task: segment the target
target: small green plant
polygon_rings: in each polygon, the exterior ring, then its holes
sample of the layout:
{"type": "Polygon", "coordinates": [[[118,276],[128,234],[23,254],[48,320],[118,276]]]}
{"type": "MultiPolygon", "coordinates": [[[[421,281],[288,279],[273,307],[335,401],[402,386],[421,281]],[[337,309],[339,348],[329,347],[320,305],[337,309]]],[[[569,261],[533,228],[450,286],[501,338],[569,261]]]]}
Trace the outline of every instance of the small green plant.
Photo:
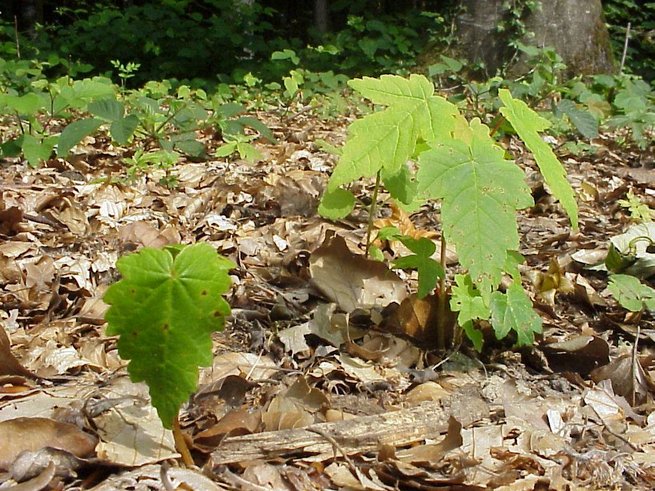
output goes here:
{"type": "Polygon", "coordinates": [[[647,83],[640,79],[635,80],[625,79],[622,87],[617,90],[613,103],[617,114],[608,120],[608,125],[613,128],[628,128],[630,135],[641,149],[647,148],[652,142],[652,135],[655,130],[655,93],[647,83]]]}
{"type": "Polygon", "coordinates": [[[120,258],[116,265],[123,278],[107,290],[103,300],[110,306],[105,316],[108,324],[107,334],[119,336],[118,349],[120,356],[129,362],[128,371],[133,382],[144,381],[148,385],[152,402],[165,428],[173,429],[177,447],[187,464],[192,466],[193,462],[179,429],[178,414],[180,407],[197,388],[198,366],[209,366],[212,361],[212,332],[222,329],[231,309],[223,296],[229,291],[231,283],[228,271],[236,266],[230,261],[222,257],[208,244],[196,244],[189,246],[170,246],[163,249],[144,248],[137,253],[120,258]]]}
{"type": "Polygon", "coordinates": [[[156,169],[163,170],[165,174],[160,180],[160,184],[170,188],[177,186],[177,177],[171,172],[179,160],[180,156],[177,152],[166,150],[159,150],[146,152],[141,149],[137,149],[131,157],[127,157],[123,159],[128,168],[127,175],[129,179],[135,179],[138,175],[146,174],[156,169]]]}
{"type": "MultiPolygon", "coordinates": [[[[400,263],[400,267],[411,266],[429,275],[429,282],[419,279],[421,294],[433,291],[439,276],[438,348],[445,348],[448,297],[452,311],[458,312],[458,323],[477,348],[482,348],[482,333],[473,325],[476,320],[489,320],[499,340],[513,330],[520,345],[533,343],[533,334],[541,330],[541,321],[522,286],[518,266],[524,260],[518,253],[519,239],[516,221],[517,211],[532,205],[533,201],[522,170],[505,157],[506,151],[492,138],[490,129],[477,118],[467,121],[453,104],[435,94],[433,84],[424,76],[412,75],[409,79],[386,74],[378,79],[368,78],[352,80],[349,85],[372,102],[385,108],[352,123],[340,160],[333,172],[319,208],[321,215],[335,219],[347,216],[355,205],[355,197],[343,186],[365,177],[376,177],[376,185],[369,215],[367,253],[369,247],[378,189],[383,185],[394,200],[414,208],[428,200],[441,200],[441,269],[425,261],[434,250],[420,242],[407,242],[414,255],[400,263]],[[451,289],[445,277],[445,251],[448,244],[454,246],[465,274],[457,275],[451,289]],[[503,292],[498,289],[504,275],[511,277],[511,285],[503,292]],[[419,169],[414,173],[407,163],[413,159],[419,169]]],[[[572,188],[565,178],[565,170],[540,135],[550,124],[522,102],[513,98],[508,90],[502,88],[498,93],[503,106],[500,111],[532,152],[553,195],[559,199],[574,228],[578,227],[577,206],[572,188]]]]}
{"type": "Polygon", "coordinates": [[[257,149],[251,142],[258,137],[254,135],[241,135],[239,134],[226,137],[226,142],[217,149],[214,156],[222,158],[236,153],[243,159],[250,163],[253,163],[262,158],[262,154],[257,149]]]}
{"type": "Polygon", "coordinates": [[[629,190],[625,199],[618,200],[619,205],[628,210],[631,220],[638,223],[651,222],[653,218],[653,210],[650,209],[648,205],[644,203],[636,196],[632,190],[629,190]]]}
{"type": "Polygon", "coordinates": [[[126,64],[121,63],[120,60],[111,60],[111,65],[117,70],[119,78],[121,82],[121,87],[123,91],[125,90],[127,81],[135,76],[136,72],[138,72],[140,65],[139,63],[129,62],[126,64]]]}
{"type": "Polygon", "coordinates": [[[638,278],[630,275],[620,274],[612,274],[608,286],[610,292],[621,305],[623,307],[633,312],[641,312],[648,310],[655,313],[655,290],[641,282],[638,278]]]}
{"type": "MultiPolygon", "coordinates": [[[[63,77],[53,82],[40,79],[32,82],[28,91],[22,94],[10,89],[0,96],[0,113],[13,119],[17,132],[3,141],[0,151],[4,156],[17,156],[22,154],[31,166],[37,166],[51,157],[56,145],[58,155],[61,156],[65,153],[59,148],[60,136],[52,129],[59,125],[62,120],[71,120],[75,111],[83,110],[90,102],[114,95],[114,87],[108,79],[98,77],[76,81],[72,81],[67,77],[63,77]]],[[[72,131],[80,133],[81,124],[77,124],[61,142],[64,149],[68,144],[66,137],[70,138],[72,131]]],[[[90,128],[84,128],[86,132],[90,128]]]]}

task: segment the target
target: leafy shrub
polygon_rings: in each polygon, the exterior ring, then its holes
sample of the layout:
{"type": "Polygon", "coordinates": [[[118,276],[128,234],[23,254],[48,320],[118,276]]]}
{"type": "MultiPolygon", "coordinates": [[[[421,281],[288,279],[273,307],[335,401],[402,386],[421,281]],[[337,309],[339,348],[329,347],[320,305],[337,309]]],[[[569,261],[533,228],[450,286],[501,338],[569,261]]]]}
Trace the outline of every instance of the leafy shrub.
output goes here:
{"type": "Polygon", "coordinates": [[[51,26],[42,32],[35,44],[44,52],[54,51],[62,57],[69,57],[91,62],[99,72],[110,72],[112,68],[111,60],[118,60],[123,63],[133,62],[140,64],[140,70],[133,80],[138,85],[150,80],[202,77],[210,80],[221,74],[230,74],[236,69],[260,59],[259,54],[270,50],[262,36],[270,26],[265,18],[273,12],[255,3],[251,6],[231,0],[212,0],[204,2],[206,10],[194,9],[191,1],[166,2],[146,2],[140,5],[131,5],[122,9],[112,5],[98,5],[89,10],[79,9],[74,12],[75,21],[61,26],[51,26]]]}

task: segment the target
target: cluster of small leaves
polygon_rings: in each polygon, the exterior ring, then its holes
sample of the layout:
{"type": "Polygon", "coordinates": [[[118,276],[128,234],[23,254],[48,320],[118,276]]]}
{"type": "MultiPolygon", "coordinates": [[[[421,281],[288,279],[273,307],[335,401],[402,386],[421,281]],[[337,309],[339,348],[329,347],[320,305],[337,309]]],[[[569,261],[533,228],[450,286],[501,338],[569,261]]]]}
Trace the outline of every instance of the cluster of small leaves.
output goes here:
{"type": "MultiPolygon", "coordinates": [[[[505,150],[491,137],[489,128],[476,118],[469,122],[459,112],[456,106],[434,93],[434,85],[424,76],[412,75],[407,79],[386,74],[378,79],[366,78],[350,81],[350,86],[375,104],[386,106],[384,110],[369,115],[351,124],[348,139],[329,182],[319,210],[326,217],[339,218],[347,215],[354,207],[355,197],[343,186],[362,178],[379,175],[391,197],[402,203],[415,206],[432,199],[440,200],[442,231],[445,240],[455,247],[462,267],[467,271],[466,279],[458,278],[451,302],[453,310],[460,312],[460,324],[479,348],[482,336],[474,332],[472,320],[489,318],[499,339],[515,330],[519,344],[529,344],[540,327],[539,317],[532,311],[528,295],[522,290],[517,265],[523,260],[516,252],[519,245],[516,217],[517,210],[531,206],[532,198],[521,169],[505,157],[505,150]],[[505,292],[496,291],[504,274],[513,277],[513,285],[505,292]],[[411,158],[418,164],[418,171],[414,174],[407,163],[411,158]]],[[[538,134],[550,125],[521,101],[514,99],[506,89],[499,93],[503,105],[502,112],[532,152],[554,196],[560,200],[573,225],[577,228],[577,207],[572,189],[566,180],[563,167],[538,134]]],[[[410,266],[425,270],[426,258],[433,249],[411,242],[412,257],[399,261],[400,268],[410,266]]],[[[434,287],[439,271],[432,267],[430,285],[434,287]]],[[[428,283],[421,283],[419,288],[424,295],[428,283]]]]}
{"type": "Polygon", "coordinates": [[[619,274],[610,275],[610,281],[608,287],[610,292],[623,307],[633,312],[639,312],[645,309],[655,313],[655,289],[644,284],[637,278],[631,275],[619,274]]]}
{"type": "MultiPolygon", "coordinates": [[[[73,147],[90,135],[105,130],[116,145],[149,148],[155,145],[168,155],[183,154],[196,158],[203,157],[206,151],[204,143],[198,140],[198,130],[212,128],[227,140],[245,137],[246,127],[250,128],[269,140],[275,141],[271,131],[257,119],[241,114],[246,110],[243,105],[225,102],[220,95],[210,97],[201,89],[192,91],[188,86],[180,86],[173,93],[169,83],[149,82],[143,89],[125,94],[108,79],[99,77],[74,81],[64,77],[52,83],[42,79],[32,82],[29,90],[22,94],[12,88],[0,96],[0,113],[14,120],[17,130],[14,136],[6,139],[0,147],[0,155],[9,156],[23,155],[30,165],[37,166],[51,157],[54,151],[59,158],[66,158],[73,147]],[[90,116],[80,118],[81,113],[90,116]],[[66,126],[59,132],[63,122],[66,126]]],[[[227,153],[222,149],[221,156],[237,151],[243,155],[252,135],[248,135],[243,144],[227,153]]],[[[133,159],[133,164],[145,163],[160,154],[150,152],[145,158],[133,159]]],[[[253,156],[250,144],[246,157],[253,156]]]]}
{"type": "Polygon", "coordinates": [[[223,328],[225,319],[231,310],[222,295],[228,292],[231,282],[227,272],[236,265],[221,256],[208,244],[197,244],[192,246],[173,246],[162,249],[145,248],[135,254],[124,256],[116,264],[123,278],[107,290],[103,300],[111,306],[105,316],[108,323],[107,334],[120,336],[118,343],[119,355],[129,361],[128,370],[133,381],[145,381],[149,386],[152,402],[166,428],[171,428],[181,406],[197,388],[198,366],[210,366],[212,359],[212,344],[211,333],[223,328]]]}

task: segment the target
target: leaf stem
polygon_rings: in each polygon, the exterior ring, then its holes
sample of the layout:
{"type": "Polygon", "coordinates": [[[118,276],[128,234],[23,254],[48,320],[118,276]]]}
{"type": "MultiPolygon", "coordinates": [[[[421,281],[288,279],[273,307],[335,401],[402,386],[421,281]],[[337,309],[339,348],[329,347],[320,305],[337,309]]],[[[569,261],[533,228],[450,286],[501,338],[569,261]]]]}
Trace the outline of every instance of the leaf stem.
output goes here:
{"type": "Polygon", "coordinates": [[[505,116],[500,115],[490,133],[490,135],[492,138],[506,120],[505,116]]]}
{"type": "Polygon", "coordinates": [[[376,215],[377,209],[377,199],[380,186],[381,176],[381,172],[377,171],[376,180],[371,203],[369,211],[369,216],[367,228],[366,240],[365,253],[365,257],[368,258],[369,256],[369,251],[371,243],[371,238],[374,220],[376,215]]]}
{"type": "Polygon", "coordinates": [[[193,467],[195,464],[180,427],[178,416],[176,416],[173,422],[173,426],[172,430],[175,444],[176,450],[181,454],[183,462],[187,467],[193,467]]]}
{"type": "MultiPolygon", "coordinates": [[[[437,311],[437,348],[443,351],[446,347],[446,309],[447,305],[446,284],[446,278],[445,274],[440,278],[439,285],[437,311]]],[[[447,245],[442,228],[441,240],[440,263],[444,272],[446,271],[446,263],[447,259],[446,254],[446,247],[447,245]]]]}

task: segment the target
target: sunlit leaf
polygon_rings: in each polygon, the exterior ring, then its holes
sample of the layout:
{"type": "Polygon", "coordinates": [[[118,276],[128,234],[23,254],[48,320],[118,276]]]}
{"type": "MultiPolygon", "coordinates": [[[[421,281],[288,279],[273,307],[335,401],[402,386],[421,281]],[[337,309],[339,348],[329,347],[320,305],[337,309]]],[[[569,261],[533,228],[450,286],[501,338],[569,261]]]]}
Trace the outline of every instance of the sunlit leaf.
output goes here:
{"type": "MultiPolygon", "coordinates": [[[[413,154],[418,140],[432,141],[447,134],[453,130],[458,112],[456,107],[442,97],[434,95],[434,86],[426,77],[413,74],[409,79],[391,75],[383,75],[378,79],[370,78],[356,79],[349,82],[351,87],[376,104],[388,106],[385,110],[371,114],[353,123],[349,128],[349,136],[338,164],[335,168],[328,185],[328,192],[332,192],[340,186],[363,177],[372,177],[382,170],[384,178],[388,180],[400,172],[413,154]]],[[[408,194],[399,198],[407,203],[408,194]]],[[[404,185],[398,189],[406,189],[404,185]]]]}
{"type": "Polygon", "coordinates": [[[103,300],[111,306],[106,314],[109,335],[119,335],[118,347],[121,357],[130,361],[128,370],[133,381],[144,381],[148,384],[152,401],[165,427],[170,428],[182,404],[197,387],[198,367],[210,365],[212,360],[212,346],[211,333],[223,327],[225,318],[230,312],[229,306],[222,296],[230,289],[229,269],[234,267],[233,262],[221,257],[209,244],[197,244],[182,249],[176,248],[156,249],[144,248],[138,253],[122,257],[116,264],[123,278],[107,290],[103,300]]]}
{"type": "Polygon", "coordinates": [[[549,127],[550,123],[531,109],[522,101],[513,98],[508,89],[500,89],[499,96],[505,106],[499,110],[511,124],[533,154],[546,183],[554,197],[560,201],[571,221],[573,228],[578,229],[578,208],[573,190],[566,178],[566,171],[553,152],[549,145],[541,138],[540,133],[549,127]]]}
{"type": "Polygon", "coordinates": [[[504,159],[504,151],[490,138],[488,128],[477,120],[472,120],[470,127],[469,141],[451,136],[440,140],[433,148],[420,156],[417,178],[419,195],[442,200],[441,216],[446,240],[455,246],[461,263],[468,271],[485,297],[499,282],[507,264],[508,253],[518,249],[519,241],[516,220],[516,210],[530,206],[532,202],[531,192],[525,182],[523,172],[512,162],[504,159]]]}

